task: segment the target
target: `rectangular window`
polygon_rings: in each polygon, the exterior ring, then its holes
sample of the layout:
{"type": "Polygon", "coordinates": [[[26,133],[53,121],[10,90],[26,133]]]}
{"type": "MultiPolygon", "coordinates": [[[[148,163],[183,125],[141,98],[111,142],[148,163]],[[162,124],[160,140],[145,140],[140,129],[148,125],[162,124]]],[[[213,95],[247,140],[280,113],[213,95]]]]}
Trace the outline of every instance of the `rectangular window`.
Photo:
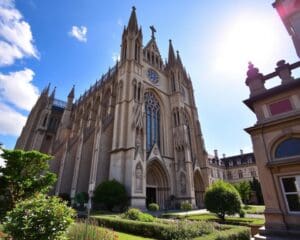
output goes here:
{"type": "Polygon", "coordinates": [[[281,179],[282,189],[286,203],[290,212],[299,213],[300,213],[300,175],[295,175],[297,176],[286,177],[282,177],[281,179]]]}

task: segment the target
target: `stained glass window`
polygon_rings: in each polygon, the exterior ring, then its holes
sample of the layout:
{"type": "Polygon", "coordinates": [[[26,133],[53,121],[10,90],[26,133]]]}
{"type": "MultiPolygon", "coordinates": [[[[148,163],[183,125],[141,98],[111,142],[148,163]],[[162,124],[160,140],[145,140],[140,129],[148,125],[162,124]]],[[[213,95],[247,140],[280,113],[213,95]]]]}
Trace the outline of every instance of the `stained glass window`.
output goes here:
{"type": "Polygon", "coordinates": [[[146,148],[148,152],[151,151],[152,148],[155,143],[160,147],[160,107],[158,102],[153,93],[149,92],[146,92],[144,96],[145,102],[146,122],[146,148]]]}

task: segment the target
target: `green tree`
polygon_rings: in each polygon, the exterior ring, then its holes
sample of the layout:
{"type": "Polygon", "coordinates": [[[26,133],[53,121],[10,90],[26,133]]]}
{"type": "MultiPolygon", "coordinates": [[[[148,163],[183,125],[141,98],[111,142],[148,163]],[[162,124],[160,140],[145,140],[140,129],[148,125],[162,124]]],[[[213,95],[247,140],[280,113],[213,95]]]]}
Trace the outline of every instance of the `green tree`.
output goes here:
{"type": "Polygon", "coordinates": [[[23,201],[18,202],[12,211],[8,212],[4,226],[4,232],[10,235],[15,240],[54,240],[62,239],[67,229],[73,221],[76,212],[71,208],[66,206],[66,202],[63,202],[59,197],[49,197],[44,194],[37,194],[23,201]]]}
{"type": "Polygon", "coordinates": [[[116,206],[125,206],[127,203],[127,195],[125,187],[122,184],[115,180],[111,180],[109,181],[105,181],[100,184],[96,189],[94,193],[94,199],[93,197],[94,202],[102,204],[109,210],[112,211],[112,209],[116,206]]]}
{"type": "Polygon", "coordinates": [[[249,181],[244,181],[234,184],[234,186],[237,190],[239,193],[244,204],[247,204],[248,203],[251,196],[251,191],[252,193],[251,187],[249,181]]]}
{"type": "Polygon", "coordinates": [[[30,197],[36,193],[47,193],[56,181],[56,175],[48,171],[49,167],[48,161],[51,159],[51,156],[35,151],[11,150],[2,149],[3,153],[2,152],[1,156],[5,161],[5,166],[0,168],[0,210],[2,214],[11,209],[15,206],[16,202],[30,197]],[[5,203],[4,205],[1,203],[5,203]]]}
{"type": "Polygon", "coordinates": [[[207,189],[207,190],[205,194],[205,203],[207,210],[211,211],[211,212],[215,213],[223,220],[225,219],[225,215],[232,215],[236,213],[239,213],[241,208],[241,200],[239,194],[235,188],[230,184],[220,180],[215,182],[207,189]]]}
{"type": "Polygon", "coordinates": [[[250,184],[252,191],[254,191],[256,193],[257,201],[258,204],[262,204],[263,206],[264,202],[264,201],[261,188],[260,182],[255,178],[253,178],[253,179],[250,183],[250,184]]]}

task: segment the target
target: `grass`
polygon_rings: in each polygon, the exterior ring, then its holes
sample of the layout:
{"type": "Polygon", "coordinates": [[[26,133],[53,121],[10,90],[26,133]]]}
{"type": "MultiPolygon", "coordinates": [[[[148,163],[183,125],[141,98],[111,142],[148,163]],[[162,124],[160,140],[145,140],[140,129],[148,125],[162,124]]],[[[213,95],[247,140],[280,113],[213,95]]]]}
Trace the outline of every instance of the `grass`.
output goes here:
{"type": "Polygon", "coordinates": [[[246,213],[247,214],[263,214],[265,209],[265,206],[263,205],[245,205],[244,204],[243,209],[246,213]]]}
{"type": "MultiPolygon", "coordinates": [[[[243,218],[231,216],[227,216],[224,223],[227,224],[237,225],[246,226],[260,226],[264,225],[265,221],[264,219],[256,218],[243,218]]],[[[202,214],[198,215],[195,215],[187,217],[187,219],[191,220],[204,221],[214,221],[222,223],[220,219],[214,214],[202,214]]]]}
{"type": "Polygon", "coordinates": [[[120,232],[116,232],[116,231],[114,232],[118,235],[118,239],[121,240],[155,240],[152,238],[146,238],[139,236],[137,236],[125,233],[120,232]]]}

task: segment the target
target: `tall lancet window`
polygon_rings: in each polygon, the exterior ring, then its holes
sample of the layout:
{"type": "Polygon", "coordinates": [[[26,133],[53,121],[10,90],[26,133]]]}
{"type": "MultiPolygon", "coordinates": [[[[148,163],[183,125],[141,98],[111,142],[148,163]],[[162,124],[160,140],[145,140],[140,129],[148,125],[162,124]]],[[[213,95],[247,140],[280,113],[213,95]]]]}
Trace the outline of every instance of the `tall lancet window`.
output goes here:
{"type": "Polygon", "coordinates": [[[159,103],[152,92],[146,92],[144,96],[145,102],[146,122],[146,146],[147,152],[151,151],[152,148],[155,143],[160,147],[160,108],[159,103]]]}

